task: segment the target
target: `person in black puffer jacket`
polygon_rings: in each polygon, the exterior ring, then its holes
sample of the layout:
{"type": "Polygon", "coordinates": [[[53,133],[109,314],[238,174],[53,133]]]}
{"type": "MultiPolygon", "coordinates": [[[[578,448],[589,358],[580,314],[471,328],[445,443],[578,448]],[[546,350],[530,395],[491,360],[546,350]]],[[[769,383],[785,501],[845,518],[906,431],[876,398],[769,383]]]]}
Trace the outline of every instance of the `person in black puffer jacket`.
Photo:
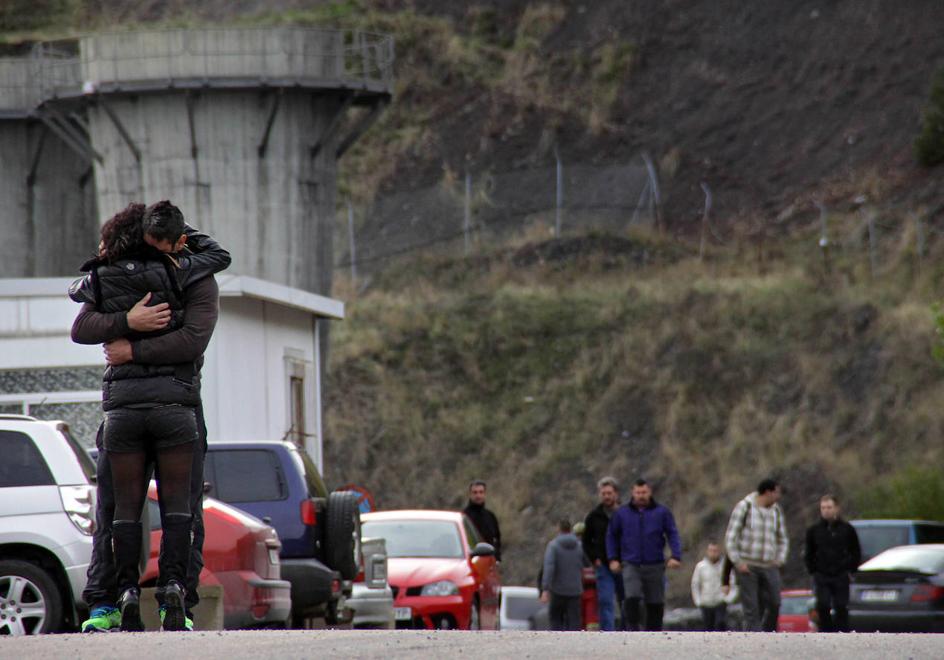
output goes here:
{"type": "MultiPolygon", "coordinates": [[[[190,474],[194,441],[198,434],[195,407],[200,404],[199,369],[193,362],[165,365],[145,365],[130,363],[108,366],[103,376],[104,446],[110,463],[115,495],[115,513],[112,531],[122,630],[143,630],[140,614],[140,597],[138,565],[142,535],[140,516],[147,490],[146,468],[148,455],[155,456],[160,483],[163,533],[159,563],[165,630],[185,630],[184,587],[190,551],[191,516],[190,509],[190,474]]],[[[132,204],[103,225],[99,256],[82,267],[88,274],[69,289],[73,300],[94,304],[97,310],[106,313],[126,312],[142,300],[167,307],[169,321],[164,329],[153,333],[131,333],[130,340],[176,331],[183,324],[183,288],[191,282],[224,269],[229,263],[229,255],[223,249],[176,259],[168,252],[178,252],[187,239],[182,213],[167,201],[146,208],[139,204],[132,204]]]]}

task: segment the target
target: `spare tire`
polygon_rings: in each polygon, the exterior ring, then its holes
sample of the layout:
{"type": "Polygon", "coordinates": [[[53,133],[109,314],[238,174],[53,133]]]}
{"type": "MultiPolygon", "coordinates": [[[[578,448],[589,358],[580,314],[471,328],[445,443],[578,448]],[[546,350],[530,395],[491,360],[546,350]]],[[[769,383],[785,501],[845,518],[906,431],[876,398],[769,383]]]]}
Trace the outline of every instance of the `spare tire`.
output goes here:
{"type": "Polygon", "coordinates": [[[360,569],[360,514],[357,494],[353,492],[333,492],[328,496],[325,532],[325,557],[329,567],[339,572],[344,580],[354,580],[360,569]]]}

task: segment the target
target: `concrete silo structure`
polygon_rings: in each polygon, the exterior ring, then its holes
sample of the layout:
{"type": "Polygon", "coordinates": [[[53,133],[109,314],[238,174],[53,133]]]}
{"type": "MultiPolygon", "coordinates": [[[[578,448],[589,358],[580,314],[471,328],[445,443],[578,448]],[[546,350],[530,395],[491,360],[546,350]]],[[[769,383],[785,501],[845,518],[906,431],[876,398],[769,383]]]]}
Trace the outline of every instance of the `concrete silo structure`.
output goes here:
{"type": "MultiPolygon", "coordinates": [[[[41,114],[36,110],[42,100],[41,60],[35,55],[0,58],[0,230],[4,239],[0,242],[0,278],[27,277],[48,277],[76,273],[79,265],[94,250],[94,239],[98,225],[95,210],[95,194],[91,163],[92,156],[83,133],[83,117],[41,114]]],[[[47,62],[58,56],[47,52],[47,62]]],[[[70,55],[61,55],[64,61],[70,61],[70,55]]]]}
{"type": "Polygon", "coordinates": [[[93,151],[96,203],[103,219],[131,201],[173,200],[192,224],[218,237],[234,256],[230,271],[322,294],[330,293],[337,159],[384,107],[392,92],[393,41],[391,37],[352,31],[293,28],[229,28],[96,34],[80,38],[76,62],[42,57],[45,109],[63,114],[72,109],[87,116],[89,150],[93,151]],[[364,107],[357,121],[343,121],[350,108],[364,107]]]}

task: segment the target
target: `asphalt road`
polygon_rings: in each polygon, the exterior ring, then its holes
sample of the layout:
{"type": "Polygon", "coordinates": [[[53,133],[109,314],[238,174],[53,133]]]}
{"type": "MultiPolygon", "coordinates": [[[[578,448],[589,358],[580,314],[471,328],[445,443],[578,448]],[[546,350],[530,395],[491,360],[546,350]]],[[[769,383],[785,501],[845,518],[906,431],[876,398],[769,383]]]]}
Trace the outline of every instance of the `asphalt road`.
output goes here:
{"type": "Polygon", "coordinates": [[[241,658],[407,658],[430,657],[569,658],[603,657],[732,658],[827,658],[831,660],[858,660],[902,658],[944,659],[944,635],[792,634],[667,632],[661,633],[608,633],[376,631],[238,631],[178,633],[118,633],[54,635],[0,639],[0,658],[102,660],[117,658],[144,660],[151,658],[182,660],[191,658],[235,660],[241,658]]]}

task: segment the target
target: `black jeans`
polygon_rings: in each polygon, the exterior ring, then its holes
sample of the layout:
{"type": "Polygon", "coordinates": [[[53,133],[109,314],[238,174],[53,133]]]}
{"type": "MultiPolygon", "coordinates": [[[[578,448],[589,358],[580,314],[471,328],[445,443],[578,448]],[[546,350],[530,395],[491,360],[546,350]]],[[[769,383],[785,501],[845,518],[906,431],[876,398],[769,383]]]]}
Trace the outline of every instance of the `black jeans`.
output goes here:
{"type": "Polygon", "coordinates": [[[709,607],[700,607],[705,631],[723,631],[727,630],[727,604],[723,602],[715,606],[709,607]]]}
{"type": "Polygon", "coordinates": [[[823,632],[849,632],[849,624],[848,609],[850,585],[850,579],[848,574],[829,576],[821,574],[814,574],[814,583],[816,606],[819,618],[819,629],[823,632]],[[835,619],[834,621],[830,611],[835,610],[835,619]]]}
{"type": "MultiPolygon", "coordinates": [[[[84,602],[91,608],[102,605],[115,605],[118,599],[115,562],[112,547],[112,525],[115,509],[115,498],[108,456],[103,445],[103,429],[100,425],[96,440],[98,452],[97,467],[97,495],[96,526],[93,536],[93,547],[91,560],[87,572],[87,583],[82,595],[84,602]]],[[[205,534],[203,520],[203,469],[207,445],[207,432],[202,406],[196,408],[198,440],[193,452],[190,491],[190,508],[192,516],[192,543],[185,587],[186,593],[185,605],[190,611],[199,601],[197,590],[200,573],[204,565],[202,550],[205,534]]],[[[145,529],[144,534],[150,534],[150,529],[145,529]]]]}
{"type": "Polygon", "coordinates": [[[581,596],[564,596],[552,593],[550,594],[549,617],[550,629],[556,631],[579,631],[581,628],[581,614],[580,610],[581,600],[581,596]]]}

